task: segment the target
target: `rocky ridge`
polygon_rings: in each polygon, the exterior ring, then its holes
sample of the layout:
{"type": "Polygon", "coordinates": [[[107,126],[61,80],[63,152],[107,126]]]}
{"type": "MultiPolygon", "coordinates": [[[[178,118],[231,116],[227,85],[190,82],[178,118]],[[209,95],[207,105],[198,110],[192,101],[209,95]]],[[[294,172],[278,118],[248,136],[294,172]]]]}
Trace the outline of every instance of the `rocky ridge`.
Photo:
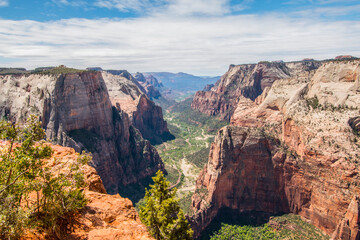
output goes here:
{"type": "Polygon", "coordinates": [[[147,95],[150,99],[158,99],[161,95],[160,91],[158,90],[163,87],[164,87],[162,83],[159,83],[157,79],[153,76],[151,75],[147,75],[146,77],[141,73],[137,72],[134,76],[134,77],[141,85],[144,88],[147,95]]]}
{"type": "MultiPolygon", "coordinates": [[[[130,200],[122,197],[118,194],[114,195],[107,194],[103,184],[95,169],[88,165],[82,167],[87,187],[83,190],[88,201],[87,205],[82,209],[76,217],[76,223],[72,232],[64,232],[60,233],[62,239],[72,239],[80,240],[84,239],[93,240],[100,239],[104,240],[121,239],[139,239],[137,240],[153,239],[149,234],[145,226],[140,221],[137,213],[130,200]]],[[[50,145],[54,152],[51,158],[46,160],[46,164],[52,168],[57,170],[59,166],[63,168],[68,166],[77,159],[78,155],[74,149],[55,145],[50,145]]],[[[50,239],[45,233],[34,231],[28,233],[21,239],[50,239]]]]}
{"type": "MultiPolygon", "coordinates": [[[[315,70],[308,71],[308,67],[304,67],[304,72],[297,70],[300,63],[294,63],[294,69],[298,71],[295,76],[277,80],[263,89],[263,93],[252,100],[243,96],[239,97],[230,120],[231,124],[219,131],[211,147],[208,164],[203,169],[196,183],[196,191],[192,198],[192,206],[195,213],[192,218],[193,226],[197,235],[206,228],[221,210],[226,208],[237,214],[251,213],[252,215],[266,217],[271,215],[291,212],[296,213],[334,239],[359,239],[359,201],[360,187],[359,160],[360,154],[359,135],[357,134],[360,102],[360,60],[347,60],[345,61],[326,61],[315,70]]],[[[212,90],[210,96],[217,93],[212,90]]]]}
{"type": "Polygon", "coordinates": [[[109,95],[112,105],[116,107],[119,111],[123,110],[128,114],[132,123],[141,133],[144,138],[149,140],[153,144],[158,144],[173,138],[168,129],[166,121],[164,121],[161,107],[158,106],[145,95],[143,90],[138,86],[139,84],[137,80],[130,74],[124,71],[122,71],[120,75],[116,75],[106,72],[101,72],[109,92],[109,95]]]}
{"type": "Polygon", "coordinates": [[[0,116],[22,123],[29,114],[35,114],[40,116],[46,133],[47,140],[66,146],[72,147],[77,151],[87,150],[92,152],[93,158],[92,164],[96,169],[101,177],[108,192],[113,193],[118,192],[119,187],[134,183],[153,174],[159,169],[164,169],[163,164],[155,148],[151,146],[150,142],[143,139],[140,132],[132,124],[127,112],[113,106],[110,100],[107,88],[101,72],[85,71],[85,72],[56,75],[46,74],[12,75],[0,76],[0,116]]]}
{"type": "Polygon", "coordinates": [[[316,69],[322,64],[316,61],[304,61],[302,62],[292,62],[288,63],[280,62],[260,62],[256,64],[230,65],[229,70],[221,77],[220,81],[211,88],[210,91],[197,91],[193,99],[192,108],[211,116],[217,116],[221,119],[229,121],[240,98],[243,97],[255,100],[267,88],[271,87],[274,82],[280,79],[309,77],[313,72],[316,69]]]}

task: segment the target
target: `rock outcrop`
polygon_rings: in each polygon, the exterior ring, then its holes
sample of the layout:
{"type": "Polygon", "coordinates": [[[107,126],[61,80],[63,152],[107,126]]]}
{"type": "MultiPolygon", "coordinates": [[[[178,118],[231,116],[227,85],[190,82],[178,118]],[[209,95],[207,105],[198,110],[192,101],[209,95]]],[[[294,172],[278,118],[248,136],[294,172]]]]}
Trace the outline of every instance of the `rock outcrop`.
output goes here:
{"type": "MultiPolygon", "coordinates": [[[[118,194],[114,195],[108,195],[99,176],[94,168],[85,164],[82,168],[87,186],[84,192],[88,201],[86,206],[82,209],[76,217],[76,224],[72,232],[60,232],[61,239],[76,239],[78,240],[87,239],[91,240],[134,239],[142,240],[153,239],[148,233],[146,228],[140,221],[137,213],[130,200],[122,197],[118,194]]],[[[54,152],[51,158],[46,160],[47,165],[54,169],[61,167],[66,167],[76,160],[79,155],[71,148],[64,147],[57,145],[50,145],[54,152]]],[[[42,232],[32,231],[20,239],[51,239],[51,237],[42,232]]]]}
{"type": "Polygon", "coordinates": [[[163,164],[155,148],[151,146],[149,142],[143,139],[140,132],[134,127],[126,113],[112,106],[104,80],[100,72],[87,72],[64,74],[58,76],[33,74],[29,75],[13,75],[1,76],[0,116],[21,122],[31,113],[41,116],[47,139],[65,146],[73,147],[77,151],[87,150],[93,153],[92,164],[97,170],[103,181],[108,193],[116,193],[120,187],[136,182],[155,173],[159,169],[163,169],[163,164]]]}
{"type": "Polygon", "coordinates": [[[158,144],[173,138],[168,129],[166,121],[164,121],[161,107],[158,106],[145,95],[136,83],[139,83],[129,74],[124,74],[124,72],[120,75],[114,75],[106,72],[102,72],[102,76],[103,76],[108,89],[110,98],[112,105],[116,106],[118,110],[123,110],[128,114],[132,123],[141,133],[144,138],[149,140],[153,144],[158,144]]]}
{"type": "Polygon", "coordinates": [[[359,233],[358,201],[360,192],[360,182],[359,161],[360,153],[359,136],[351,128],[356,128],[359,115],[360,98],[359,83],[360,60],[345,61],[326,61],[313,73],[299,71],[295,77],[276,81],[254,101],[241,96],[230,120],[231,125],[220,130],[211,147],[208,164],[204,168],[197,181],[195,193],[192,198],[192,206],[195,213],[192,222],[196,234],[200,234],[223,208],[230,208],[235,214],[249,213],[265,216],[289,212],[296,213],[335,239],[358,239],[359,233]]]}
{"type": "Polygon", "coordinates": [[[276,80],[294,77],[306,77],[319,67],[320,63],[315,61],[304,61],[302,62],[293,62],[289,63],[277,62],[261,62],[257,64],[230,65],[228,72],[224,74],[216,85],[208,91],[199,91],[195,94],[191,107],[203,113],[213,116],[219,116],[219,118],[229,121],[241,96],[247,98],[254,100],[260,95],[261,95],[265,88],[271,87],[276,80]]]}
{"type": "Polygon", "coordinates": [[[141,85],[145,90],[147,96],[151,99],[157,99],[162,96],[159,90],[159,89],[163,87],[163,84],[158,82],[158,81],[155,77],[151,75],[147,75],[146,77],[141,73],[137,72],[134,76],[134,77],[141,85]]]}

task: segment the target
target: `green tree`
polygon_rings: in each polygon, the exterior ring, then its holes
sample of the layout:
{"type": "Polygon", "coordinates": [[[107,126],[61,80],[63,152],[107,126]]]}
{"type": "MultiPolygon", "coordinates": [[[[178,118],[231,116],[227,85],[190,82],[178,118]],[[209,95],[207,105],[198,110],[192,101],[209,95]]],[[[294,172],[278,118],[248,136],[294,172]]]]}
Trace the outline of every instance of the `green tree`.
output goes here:
{"type": "Polygon", "coordinates": [[[150,185],[151,189],[146,191],[144,202],[144,204],[138,208],[141,208],[139,213],[141,221],[147,226],[150,233],[158,240],[163,239],[175,240],[176,239],[192,239],[193,232],[188,223],[182,210],[179,206],[178,199],[175,197],[176,193],[176,188],[170,189],[170,184],[166,179],[162,171],[160,169],[153,178],[154,184],[150,185]]]}
{"type": "Polygon", "coordinates": [[[85,164],[89,160],[89,156],[81,156],[74,162],[60,163],[55,166],[60,170],[54,173],[57,169],[47,167],[44,158],[49,158],[53,152],[50,146],[43,141],[45,134],[38,119],[34,116],[30,116],[24,128],[20,128],[14,123],[10,123],[2,121],[0,123],[0,168],[0,239],[16,239],[21,236],[25,228],[42,227],[59,237],[59,231],[67,230],[71,220],[72,214],[87,204],[82,189],[85,184],[81,169],[81,165],[85,164]]]}
{"type": "Polygon", "coordinates": [[[275,240],[279,239],[279,238],[275,231],[272,229],[266,224],[260,227],[247,226],[247,225],[243,226],[223,224],[220,230],[212,236],[211,236],[210,240],[265,240],[275,240]]]}

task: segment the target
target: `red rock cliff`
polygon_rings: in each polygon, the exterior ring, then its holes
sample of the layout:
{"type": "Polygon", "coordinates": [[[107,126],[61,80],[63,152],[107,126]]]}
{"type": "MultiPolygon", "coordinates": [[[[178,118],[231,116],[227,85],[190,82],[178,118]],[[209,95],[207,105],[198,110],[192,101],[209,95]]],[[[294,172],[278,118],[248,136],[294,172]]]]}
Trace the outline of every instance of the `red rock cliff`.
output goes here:
{"type": "Polygon", "coordinates": [[[32,113],[42,116],[43,125],[46,130],[47,139],[63,145],[73,147],[79,152],[85,149],[93,153],[93,164],[101,177],[108,192],[113,193],[118,192],[118,188],[128,184],[135,183],[144,178],[152,175],[159,169],[163,169],[163,164],[155,148],[150,145],[149,141],[144,140],[138,130],[131,125],[131,121],[126,113],[112,106],[104,80],[100,72],[83,72],[53,76],[48,75],[12,76],[4,76],[1,90],[5,100],[0,102],[2,107],[1,115],[7,114],[8,117],[21,121],[27,114],[32,113]]]}
{"type": "Polygon", "coordinates": [[[302,74],[309,74],[312,70],[317,68],[321,64],[317,62],[312,61],[310,62],[284,63],[280,62],[261,62],[257,64],[230,65],[228,72],[221,77],[220,82],[209,91],[198,91],[195,95],[191,107],[198,110],[203,113],[213,116],[218,116],[222,119],[229,120],[232,115],[239,100],[239,97],[243,97],[255,100],[267,87],[271,87],[276,80],[289,78],[302,74]]]}
{"type": "Polygon", "coordinates": [[[270,215],[285,212],[296,213],[335,239],[359,239],[359,203],[360,185],[359,158],[360,154],[359,137],[356,132],[356,124],[359,117],[359,112],[356,106],[360,106],[359,82],[360,60],[339,62],[335,61],[326,62],[313,74],[300,75],[299,77],[276,81],[262,99],[256,102],[239,101],[231,120],[231,125],[220,130],[211,147],[208,164],[204,168],[197,181],[195,193],[192,198],[192,206],[195,213],[193,217],[193,226],[197,235],[214,219],[222,207],[230,208],[237,214],[253,211],[270,215]]]}
{"type": "Polygon", "coordinates": [[[149,140],[153,144],[158,144],[162,142],[173,138],[167,127],[167,122],[163,118],[162,109],[158,106],[145,95],[144,90],[137,82],[130,74],[115,75],[105,72],[101,72],[109,91],[110,100],[114,106],[117,106],[117,109],[125,111],[129,116],[132,123],[141,133],[144,138],[149,140]]]}

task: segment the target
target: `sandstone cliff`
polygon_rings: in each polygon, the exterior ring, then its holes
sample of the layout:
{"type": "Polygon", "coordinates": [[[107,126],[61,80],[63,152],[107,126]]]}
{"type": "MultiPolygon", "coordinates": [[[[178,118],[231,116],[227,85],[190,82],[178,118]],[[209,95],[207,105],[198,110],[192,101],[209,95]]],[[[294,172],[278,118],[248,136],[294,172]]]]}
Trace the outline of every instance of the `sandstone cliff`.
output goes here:
{"type": "Polygon", "coordinates": [[[155,173],[159,169],[163,169],[163,164],[155,148],[151,146],[149,142],[143,139],[139,131],[131,125],[131,121],[126,113],[112,106],[104,80],[100,72],[83,72],[58,75],[40,75],[36,74],[15,76],[15,75],[0,76],[0,116],[21,122],[31,113],[41,116],[47,139],[65,146],[73,147],[77,151],[87,150],[93,153],[92,164],[97,170],[103,181],[108,193],[114,193],[118,192],[119,187],[136,182],[155,173]]]}
{"type": "Polygon", "coordinates": [[[159,88],[163,87],[162,83],[159,83],[157,79],[151,75],[147,75],[146,77],[141,73],[137,72],[134,76],[134,77],[140,84],[145,90],[147,95],[150,99],[158,99],[161,95],[159,88]]]}
{"type": "Polygon", "coordinates": [[[196,191],[192,198],[192,206],[195,213],[193,217],[193,225],[197,235],[210,223],[222,208],[229,208],[238,214],[250,212],[264,216],[289,212],[298,214],[335,239],[359,239],[359,206],[360,182],[359,165],[360,150],[358,128],[360,97],[359,79],[360,75],[360,61],[356,60],[346,61],[325,61],[314,73],[298,71],[298,76],[276,81],[254,101],[240,97],[231,119],[231,125],[220,130],[211,147],[208,163],[200,174],[196,184],[196,191]]]}
{"type": "MultiPolygon", "coordinates": [[[[61,239],[91,240],[136,239],[140,240],[153,239],[147,231],[145,226],[140,221],[138,215],[130,200],[122,197],[118,194],[114,195],[108,195],[99,176],[94,168],[87,165],[82,167],[87,185],[84,192],[88,201],[87,205],[79,213],[76,217],[76,223],[72,232],[61,232],[61,239]]],[[[59,166],[63,168],[68,166],[77,159],[78,154],[73,149],[56,145],[50,145],[54,151],[51,159],[46,160],[47,165],[52,167],[52,169],[58,169],[59,166]]],[[[32,231],[21,239],[51,239],[51,237],[42,232],[32,231]]]]}
{"type": "Polygon", "coordinates": [[[158,106],[145,95],[146,90],[139,89],[139,83],[129,74],[124,74],[123,70],[120,75],[116,75],[106,72],[101,72],[109,92],[111,103],[119,110],[123,110],[128,114],[132,123],[141,133],[144,138],[149,140],[153,144],[158,144],[173,138],[168,129],[166,121],[164,121],[161,107],[158,106]]]}
{"type": "Polygon", "coordinates": [[[270,87],[276,80],[294,77],[307,77],[312,74],[313,70],[319,67],[320,63],[315,61],[305,61],[301,62],[294,62],[290,63],[276,62],[261,62],[257,64],[230,65],[228,72],[223,75],[218,83],[208,91],[199,91],[195,94],[191,107],[203,113],[213,116],[218,116],[222,119],[229,120],[232,115],[240,97],[244,97],[253,100],[263,93],[265,88],[270,87]]]}

